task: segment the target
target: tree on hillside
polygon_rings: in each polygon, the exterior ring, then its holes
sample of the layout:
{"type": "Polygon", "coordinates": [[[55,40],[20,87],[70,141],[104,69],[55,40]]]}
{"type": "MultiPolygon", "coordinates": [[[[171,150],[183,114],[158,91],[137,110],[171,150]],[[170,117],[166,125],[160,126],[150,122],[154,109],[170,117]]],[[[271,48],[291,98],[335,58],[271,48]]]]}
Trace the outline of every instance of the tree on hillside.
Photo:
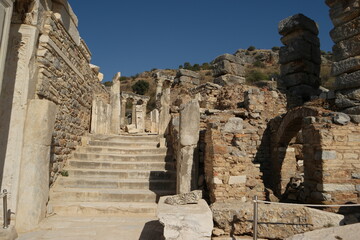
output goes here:
{"type": "Polygon", "coordinates": [[[141,80],[137,81],[133,86],[132,84],[132,89],[134,93],[141,95],[144,95],[149,89],[150,85],[147,81],[143,80],[141,80]]]}

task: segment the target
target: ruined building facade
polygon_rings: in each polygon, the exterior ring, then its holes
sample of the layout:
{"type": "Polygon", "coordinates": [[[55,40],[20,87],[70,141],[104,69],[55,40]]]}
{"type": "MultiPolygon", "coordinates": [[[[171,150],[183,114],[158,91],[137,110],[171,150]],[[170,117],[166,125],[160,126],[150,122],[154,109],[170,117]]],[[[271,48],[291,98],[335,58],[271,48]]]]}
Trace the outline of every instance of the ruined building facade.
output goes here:
{"type": "Polygon", "coordinates": [[[1,188],[10,191],[9,205],[19,229],[28,229],[29,225],[40,221],[45,215],[50,185],[54,182],[68,159],[87,133],[101,134],[140,133],[148,132],[166,136],[167,142],[177,166],[177,192],[187,192],[194,189],[203,189],[211,203],[236,201],[249,202],[255,196],[264,199],[328,204],[360,203],[360,174],[359,81],[359,24],[360,12],[357,0],[326,0],[334,26],[331,35],[335,43],[333,73],[336,77],[335,92],[320,88],[320,50],[317,23],[302,15],[296,15],[282,21],[278,27],[284,46],[280,49],[281,77],[278,90],[272,83],[261,88],[244,84],[244,64],[239,55],[226,54],[215,59],[214,83],[199,84],[199,75],[186,71],[180,71],[177,76],[168,76],[159,71],[154,77],[156,84],[156,108],[148,116],[146,109],[148,98],[120,92],[120,73],[114,77],[112,89],[107,89],[100,83],[102,76],[98,67],[91,64],[91,53],[77,31],[78,20],[66,0],[1,0],[0,11],[5,17],[0,19],[0,82],[1,86],[0,105],[0,160],[1,188]],[[292,196],[287,193],[288,184],[297,175],[303,176],[302,188],[292,196]],[[131,101],[131,123],[125,117],[126,106],[131,101]],[[180,90],[178,96],[171,95],[178,86],[180,90]]]}

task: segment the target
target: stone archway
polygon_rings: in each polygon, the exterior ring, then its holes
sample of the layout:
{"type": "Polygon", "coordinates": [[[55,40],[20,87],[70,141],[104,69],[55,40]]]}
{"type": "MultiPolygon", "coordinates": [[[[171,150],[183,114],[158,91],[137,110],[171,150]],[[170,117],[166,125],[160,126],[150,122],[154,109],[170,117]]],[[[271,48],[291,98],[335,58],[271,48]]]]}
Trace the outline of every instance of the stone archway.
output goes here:
{"type": "Polygon", "coordinates": [[[309,122],[311,125],[312,118],[310,117],[318,116],[322,113],[322,109],[309,107],[300,107],[289,111],[284,117],[273,135],[272,159],[273,173],[274,171],[273,180],[274,192],[280,199],[285,192],[288,184],[291,178],[300,173],[298,162],[298,157],[300,154],[304,165],[303,175],[304,173],[304,186],[312,178],[311,173],[315,157],[315,151],[311,151],[308,149],[320,144],[320,139],[312,136],[314,140],[318,139],[318,144],[307,144],[302,136],[308,134],[309,128],[304,129],[304,123],[309,122]],[[302,137],[302,141],[298,139],[302,137]]]}

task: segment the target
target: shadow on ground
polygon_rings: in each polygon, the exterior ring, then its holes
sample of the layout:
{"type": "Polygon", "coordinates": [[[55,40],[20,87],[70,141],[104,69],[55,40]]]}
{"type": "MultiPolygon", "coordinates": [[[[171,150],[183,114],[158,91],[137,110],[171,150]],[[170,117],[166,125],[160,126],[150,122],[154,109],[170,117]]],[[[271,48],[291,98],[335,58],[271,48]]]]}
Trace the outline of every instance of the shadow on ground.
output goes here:
{"type": "Polygon", "coordinates": [[[162,224],[157,220],[155,220],[146,223],[141,233],[139,240],[163,240],[163,232],[164,228],[162,224]]]}

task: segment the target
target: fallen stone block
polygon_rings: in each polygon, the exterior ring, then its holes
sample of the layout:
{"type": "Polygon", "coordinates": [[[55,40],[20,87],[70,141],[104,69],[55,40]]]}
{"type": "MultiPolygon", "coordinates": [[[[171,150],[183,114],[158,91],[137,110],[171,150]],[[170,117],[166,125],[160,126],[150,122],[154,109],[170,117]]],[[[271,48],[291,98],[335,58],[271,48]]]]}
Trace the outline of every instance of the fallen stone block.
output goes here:
{"type": "Polygon", "coordinates": [[[175,205],[176,205],[197,204],[202,198],[202,191],[200,190],[197,190],[187,193],[180,194],[172,196],[166,198],[165,201],[166,204],[175,205]]]}
{"type": "MultiPolygon", "coordinates": [[[[258,209],[258,238],[282,239],[297,234],[323,228],[327,226],[339,226],[344,217],[341,215],[318,210],[301,206],[291,205],[259,204],[258,209]]],[[[215,226],[216,227],[223,230],[226,234],[230,235],[230,233],[237,236],[248,235],[252,236],[253,231],[252,227],[253,215],[253,203],[243,203],[239,201],[232,201],[234,202],[221,203],[217,202],[211,205],[215,226]]]]}
{"type": "Polygon", "coordinates": [[[182,205],[170,205],[165,203],[165,199],[169,197],[167,196],[161,197],[158,204],[157,215],[161,224],[164,226],[164,240],[189,240],[193,239],[200,240],[210,240],[211,238],[213,227],[213,220],[212,213],[210,209],[205,200],[200,200],[198,204],[182,205]]]}
{"type": "Polygon", "coordinates": [[[288,240],[341,240],[350,240],[357,239],[357,237],[355,237],[360,235],[360,223],[356,224],[355,224],[343,226],[333,227],[317,230],[308,232],[301,234],[295,235],[285,239],[288,240]]]}

